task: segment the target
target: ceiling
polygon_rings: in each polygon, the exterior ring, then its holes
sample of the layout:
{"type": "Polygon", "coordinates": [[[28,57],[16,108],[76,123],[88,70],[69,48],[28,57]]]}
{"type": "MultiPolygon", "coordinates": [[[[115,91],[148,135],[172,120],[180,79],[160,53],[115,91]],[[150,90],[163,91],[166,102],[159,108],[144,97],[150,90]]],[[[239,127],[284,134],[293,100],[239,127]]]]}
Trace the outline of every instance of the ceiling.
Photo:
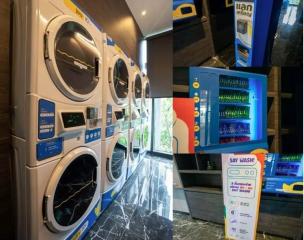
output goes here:
{"type": "Polygon", "coordinates": [[[172,29],[172,0],[125,0],[136,21],[144,37],[148,37],[162,32],[167,31],[172,29]],[[142,14],[143,11],[147,11],[144,17],[142,14]]]}

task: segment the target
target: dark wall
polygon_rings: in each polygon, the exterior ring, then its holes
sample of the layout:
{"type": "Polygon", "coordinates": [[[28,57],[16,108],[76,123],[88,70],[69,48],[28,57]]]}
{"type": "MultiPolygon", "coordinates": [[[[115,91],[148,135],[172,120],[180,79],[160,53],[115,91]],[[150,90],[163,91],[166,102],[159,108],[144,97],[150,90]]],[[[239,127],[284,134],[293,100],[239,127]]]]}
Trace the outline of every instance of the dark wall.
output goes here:
{"type": "Polygon", "coordinates": [[[0,55],[0,124],[1,128],[0,133],[0,239],[12,239],[12,233],[11,229],[12,223],[12,211],[10,195],[10,187],[11,185],[10,180],[11,176],[10,167],[10,134],[9,130],[10,116],[9,108],[10,78],[10,60],[9,56],[10,36],[10,0],[0,0],[0,50],[1,48],[0,55]]]}
{"type": "Polygon", "coordinates": [[[147,73],[150,79],[151,87],[151,91],[152,97],[172,97],[172,90],[173,92],[172,83],[172,32],[167,33],[147,40],[147,57],[148,61],[147,66],[147,73]]]}
{"type": "Polygon", "coordinates": [[[112,37],[124,52],[130,57],[139,65],[139,43],[142,38],[142,34],[129,9],[125,1],[126,0],[77,0],[78,5],[94,19],[103,29],[103,30],[112,37]]]}

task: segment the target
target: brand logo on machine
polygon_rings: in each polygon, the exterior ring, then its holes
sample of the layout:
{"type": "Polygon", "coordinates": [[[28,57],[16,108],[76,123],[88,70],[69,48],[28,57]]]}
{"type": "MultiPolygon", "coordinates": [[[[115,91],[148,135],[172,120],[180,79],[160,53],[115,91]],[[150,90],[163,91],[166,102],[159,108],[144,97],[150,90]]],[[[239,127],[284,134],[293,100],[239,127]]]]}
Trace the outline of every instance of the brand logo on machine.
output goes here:
{"type": "Polygon", "coordinates": [[[87,66],[77,61],[74,61],[74,65],[78,66],[80,69],[85,69],[86,70],[89,68],[87,66]]]}
{"type": "Polygon", "coordinates": [[[240,15],[251,17],[252,17],[253,11],[253,4],[251,3],[245,4],[247,3],[236,3],[236,6],[237,14],[240,15]]]}

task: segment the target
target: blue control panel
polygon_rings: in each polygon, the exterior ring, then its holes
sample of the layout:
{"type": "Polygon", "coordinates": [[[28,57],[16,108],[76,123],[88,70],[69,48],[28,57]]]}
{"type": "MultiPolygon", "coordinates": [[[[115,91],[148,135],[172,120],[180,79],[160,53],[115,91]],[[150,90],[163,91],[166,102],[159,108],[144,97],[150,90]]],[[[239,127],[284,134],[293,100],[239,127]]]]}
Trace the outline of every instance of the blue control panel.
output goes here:
{"type": "Polygon", "coordinates": [[[85,136],[85,143],[88,143],[101,139],[101,128],[96,128],[98,129],[88,130],[86,131],[85,136]]]}
{"type": "Polygon", "coordinates": [[[263,183],[263,192],[273,193],[290,194],[303,194],[303,154],[293,154],[288,155],[274,154],[268,154],[265,163],[265,167],[263,183]]]}
{"type": "Polygon", "coordinates": [[[42,99],[39,100],[38,113],[38,138],[41,140],[46,139],[53,138],[55,134],[55,103],[42,99]]]}
{"type": "Polygon", "coordinates": [[[58,155],[61,154],[61,153],[63,149],[63,138],[59,137],[61,138],[55,138],[53,139],[40,142],[36,145],[36,156],[38,161],[44,160],[58,155]]]}

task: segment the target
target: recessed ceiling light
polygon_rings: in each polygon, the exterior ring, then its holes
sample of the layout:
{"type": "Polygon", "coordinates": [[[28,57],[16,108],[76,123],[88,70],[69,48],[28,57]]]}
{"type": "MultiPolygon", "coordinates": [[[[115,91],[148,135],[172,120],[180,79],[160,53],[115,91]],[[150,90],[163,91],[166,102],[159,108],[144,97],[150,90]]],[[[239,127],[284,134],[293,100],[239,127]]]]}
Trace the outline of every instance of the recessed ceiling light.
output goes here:
{"type": "Polygon", "coordinates": [[[143,10],[141,13],[142,16],[145,16],[146,14],[146,10],[143,10]]]}

